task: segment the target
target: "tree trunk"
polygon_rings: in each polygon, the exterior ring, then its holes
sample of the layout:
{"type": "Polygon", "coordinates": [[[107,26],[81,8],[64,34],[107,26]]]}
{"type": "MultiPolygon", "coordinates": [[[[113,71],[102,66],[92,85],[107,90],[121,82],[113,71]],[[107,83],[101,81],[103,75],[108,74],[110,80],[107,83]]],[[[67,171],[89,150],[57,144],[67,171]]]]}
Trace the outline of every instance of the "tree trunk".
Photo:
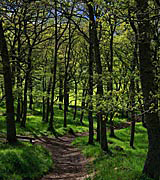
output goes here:
{"type": "Polygon", "coordinates": [[[48,130],[49,130],[54,132],[53,124],[54,118],[54,101],[55,91],[56,83],[57,67],[58,51],[58,21],[57,17],[58,19],[57,15],[58,17],[57,10],[57,1],[54,2],[55,6],[55,42],[54,47],[55,45],[54,50],[54,62],[53,77],[53,81],[52,88],[51,97],[50,112],[50,118],[48,130]]]}
{"type": "Polygon", "coordinates": [[[44,95],[44,94],[46,91],[46,79],[44,75],[42,85],[43,91],[42,104],[42,121],[45,122],[46,112],[46,100],[45,102],[46,99],[44,95]]]}
{"type": "Polygon", "coordinates": [[[92,23],[90,20],[89,25],[89,37],[90,41],[89,48],[89,84],[88,82],[89,86],[88,93],[89,97],[88,106],[89,110],[88,108],[88,112],[89,128],[89,138],[88,142],[89,144],[93,144],[94,139],[94,135],[93,120],[93,112],[92,114],[93,108],[92,100],[93,92],[93,61],[94,63],[93,54],[94,56],[93,49],[93,30],[92,23]]]}
{"type": "Polygon", "coordinates": [[[149,144],[147,156],[144,167],[143,172],[147,176],[156,180],[159,180],[160,176],[160,123],[158,115],[158,112],[156,112],[156,109],[158,109],[158,100],[155,96],[157,92],[158,88],[155,80],[155,76],[154,72],[155,68],[152,63],[151,44],[151,27],[150,23],[149,14],[150,10],[149,9],[148,0],[142,0],[140,1],[136,0],[137,6],[137,17],[138,21],[139,39],[139,49],[140,69],[140,73],[142,88],[143,95],[144,99],[145,111],[145,119],[147,128],[149,144]],[[152,110],[150,110],[151,105],[152,106],[152,110]],[[155,104],[153,108],[152,104],[155,104]]]}
{"type": "Polygon", "coordinates": [[[21,123],[21,127],[25,127],[26,126],[26,122],[27,110],[27,96],[28,82],[28,72],[26,75],[24,88],[24,92],[23,107],[23,115],[21,123]]]}
{"type": "Polygon", "coordinates": [[[32,78],[30,74],[29,87],[30,91],[29,100],[29,109],[32,110],[33,108],[33,97],[32,93],[33,89],[32,84],[32,78]]]}
{"type": "Polygon", "coordinates": [[[131,112],[131,128],[130,145],[133,149],[134,147],[134,140],[135,128],[136,120],[134,107],[135,105],[135,80],[134,75],[135,77],[135,72],[136,64],[138,67],[137,47],[138,49],[138,36],[137,29],[135,25],[133,20],[130,17],[130,11],[129,14],[129,18],[130,24],[135,34],[135,45],[133,55],[131,66],[131,71],[130,88],[130,100],[132,109],[131,112]]]}
{"type": "Polygon", "coordinates": [[[64,86],[64,127],[67,127],[67,106],[68,108],[67,103],[67,77],[65,76],[67,76],[65,72],[64,86]]]}
{"type": "Polygon", "coordinates": [[[17,70],[18,74],[17,79],[17,86],[18,92],[17,107],[17,113],[16,122],[20,122],[21,118],[21,109],[22,103],[21,105],[22,95],[22,91],[21,93],[20,89],[22,86],[22,81],[20,75],[20,70],[18,66],[17,70]]]}
{"type": "Polygon", "coordinates": [[[6,111],[7,117],[6,115],[7,133],[7,139],[10,144],[15,143],[17,141],[16,136],[16,129],[14,117],[14,102],[12,90],[12,78],[10,66],[8,51],[6,41],[4,34],[3,25],[2,26],[2,22],[0,19],[0,51],[2,59],[3,69],[4,79],[4,83],[6,99],[6,111]]]}
{"type": "Polygon", "coordinates": [[[67,82],[68,84],[68,69],[70,60],[71,48],[71,44],[72,46],[71,41],[71,37],[72,39],[71,32],[71,24],[69,21],[69,33],[68,37],[69,35],[68,39],[69,38],[68,46],[69,46],[67,51],[67,47],[66,49],[67,59],[65,55],[65,71],[64,86],[64,127],[67,127],[67,114],[69,103],[69,88],[67,82]]]}
{"type": "Polygon", "coordinates": [[[85,104],[86,94],[86,90],[83,88],[82,96],[81,109],[80,123],[82,126],[83,124],[83,120],[84,114],[85,104]]]}
{"type": "Polygon", "coordinates": [[[73,120],[77,119],[76,118],[77,110],[77,96],[78,86],[76,80],[75,81],[75,100],[74,111],[74,115],[73,120]]]}
{"type": "Polygon", "coordinates": [[[27,95],[28,89],[30,78],[32,68],[31,65],[31,59],[32,51],[32,47],[30,47],[28,51],[28,59],[27,63],[28,63],[26,71],[25,81],[24,90],[24,94],[23,109],[23,115],[21,125],[21,127],[25,127],[26,125],[27,108],[27,95]]]}
{"type": "MultiPolygon", "coordinates": [[[[112,76],[113,72],[113,55],[114,57],[113,50],[113,45],[114,35],[116,27],[115,23],[114,26],[111,21],[111,17],[109,18],[110,32],[110,58],[108,64],[108,70],[110,74],[110,78],[108,84],[108,91],[110,91],[110,96],[111,98],[109,99],[112,99],[111,95],[112,97],[113,87],[113,80],[112,76]]],[[[109,119],[110,127],[110,137],[115,137],[114,128],[114,121],[113,123],[114,112],[111,112],[110,115],[110,121],[109,119]]]]}
{"type": "Polygon", "coordinates": [[[47,91],[47,98],[46,109],[46,113],[45,122],[48,122],[49,120],[50,106],[50,91],[51,89],[52,77],[50,77],[48,86],[47,91]]]}
{"type": "Polygon", "coordinates": [[[111,112],[110,115],[109,124],[110,122],[110,135],[109,136],[114,138],[115,136],[116,138],[114,131],[114,121],[113,123],[114,112],[111,112]]]}
{"type": "MultiPolygon", "coordinates": [[[[89,11],[89,17],[91,24],[91,25],[93,32],[93,44],[95,56],[96,67],[96,71],[98,75],[97,88],[97,95],[100,102],[103,97],[103,90],[102,73],[102,67],[101,63],[100,50],[98,37],[97,32],[95,18],[94,11],[93,7],[94,8],[92,4],[94,3],[93,0],[90,0],[87,4],[89,11]]],[[[98,113],[98,117],[97,121],[101,122],[100,123],[100,132],[101,136],[100,141],[102,150],[107,152],[108,150],[107,138],[106,129],[106,121],[102,119],[102,115],[104,114],[102,109],[99,109],[97,113],[98,113]]]]}
{"type": "MultiPolygon", "coordinates": [[[[62,75],[60,72],[59,79],[59,84],[60,82],[59,91],[59,100],[60,104],[59,105],[59,109],[62,110],[63,96],[63,84],[62,75]]],[[[59,69],[59,71],[60,71],[60,70],[59,69]]]]}

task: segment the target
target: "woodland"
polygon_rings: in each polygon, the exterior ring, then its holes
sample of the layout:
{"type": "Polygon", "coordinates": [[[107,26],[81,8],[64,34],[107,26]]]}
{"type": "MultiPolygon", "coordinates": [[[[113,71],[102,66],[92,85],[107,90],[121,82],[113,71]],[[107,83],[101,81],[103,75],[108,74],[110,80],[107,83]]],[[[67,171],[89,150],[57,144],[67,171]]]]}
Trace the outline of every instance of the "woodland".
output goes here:
{"type": "Polygon", "coordinates": [[[51,0],[0,0],[0,7],[0,179],[5,180],[54,179],[65,179],[74,180],[78,179],[111,180],[160,180],[160,68],[160,0],[51,0]]]}

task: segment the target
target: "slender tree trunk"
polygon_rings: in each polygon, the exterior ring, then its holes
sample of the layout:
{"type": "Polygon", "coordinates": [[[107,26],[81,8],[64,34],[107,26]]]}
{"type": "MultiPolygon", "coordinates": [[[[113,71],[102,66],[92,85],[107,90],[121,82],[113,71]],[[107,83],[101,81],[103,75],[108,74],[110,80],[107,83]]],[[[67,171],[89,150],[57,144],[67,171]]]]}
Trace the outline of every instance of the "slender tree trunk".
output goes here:
{"type": "Polygon", "coordinates": [[[18,66],[17,71],[18,74],[17,79],[17,86],[18,92],[17,107],[17,113],[16,122],[20,122],[21,118],[21,107],[22,103],[21,105],[22,95],[22,91],[21,93],[20,89],[22,85],[22,84],[21,80],[22,82],[20,75],[20,70],[18,66]]]}
{"type": "MultiPolygon", "coordinates": [[[[70,110],[69,109],[69,93],[70,89],[68,84],[67,86],[66,87],[66,93],[67,91],[66,96],[66,111],[70,110]]],[[[68,78],[67,78],[66,82],[68,83],[68,78]]],[[[68,74],[68,72],[66,73],[68,74]]],[[[68,77],[68,75],[66,76],[68,77]]]]}
{"type": "Polygon", "coordinates": [[[77,119],[76,118],[77,110],[77,96],[78,86],[76,80],[75,81],[75,98],[74,111],[74,115],[73,120],[77,119]]]}
{"type": "Polygon", "coordinates": [[[32,110],[33,108],[33,97],[32,93],[33,89],[32,85],[33,83],[32,82],[32,78],[30,74],[29,85],[30,94],[29,97],[29,109],[32,110]]]}
{"type": "Polygon", "coordinates": [[[65,73],[64,86],[64,127],[67,127],[67,106],[68,108],[67,103],[67,76],[65,73]]]}
{"type": "MultiPolygon", "coordinates": [[[[108,91],[110,91],[110,95],[111,99],[112,99],[111,95],[112,97],[113,85],[113,80],[112,76],[113,72],[113,54],[114,56],[113,51],[113,46],[114,34],[116,27],[115,23],[114,26],[111,21],[111,18],[109,18],[110,30],[110,62],[108,64],[108,68],[110,75],[110,77],[108,85],[108,91]]],[[[114,115],[114,112],[111,112],[110,115],[110,121],[109,119],[110,127],[110,137],[115,137],[114,128],[114,123],[113,119],[114,115]]]]}
{"type": "Polygon", "coordinates": [[[24,94],[23,109],[23,115],[21,123],[21,127],[25,127],[26,125],[27,108],[27,95],[29,83],[30,79],[31,71],[32,66],[31,68],[31,59],[32,51],[32,47],[30,47],[28,51],[28,59],[27,63],[28,63],[26,71],[25,81],[24,90],[24,94]]]}
{"type": "MultiPolygon", "coordinates": [[[[89,138],[88,142],[89,144],[93,144],[94,139],[94,135],[93,120],[93,111],[92,113],[93,109],[92,99],[93,93],[93,66],[94,58],[93,60],[94,55],[93,50],[93,28],[92,23],[90,20],[89,25],[89,37],[90,41],[89,48],[89,86],[88,93],[89,97],[88,106],[88,112],[89,128],[89,138]]],[[[91,18],[89,19],[91,20],[91,18]]]]}
{"type": "Polygon", "coordinates": [[[20,118],[21,111],[20,113],[21,107],[21,101],[20,97],[18,97],[17,104],[17,113],[16,122],[20,122],[21,119],[20,118]]]}
{"type": "Polygon", "coordinates": [[[83,124],[83,120],[84,114],[85,104],[86,94],[86,90],[83,88],[82,96],[81,109],[80,123],[82,126],[83,124]]]}
{"type": "MultiPolygon", "coordinates": [[[[134,76],[132,75],[131,79],[130,90],[131,96],[130,94],[131,108],[132,106],[131,115],[131,132],[130,141],[130,145],[133,149],[134,147],[134,141],[135,127],[135,122],[136,124],[135,118],[134,105],[135,107],[134,103],[135,105],[135,87],[134,76]]],[[[133,65],[132,70],[133,70],[132,73],[134,74],[135,65],[133,65]]]]}
{"type": "Polygon", "coordinates": [[[53,81],[52,88],[51,97],[50,112],[50,118],[48,130],[53,131],[54,131],[53,125],[54,117],[54,99],[55,91],[56,83],[57,67],[58,50],[58,21],[57,17],[58,19],[57,15],[58,17],[57,10],[57,1],[54,2],[55,6],[55,41],[54,56],[54,64],[53,77],[53,81]]]}
{"type": "Polygon", "coordinates": [[[149,144],[147,156],[144,167],[143,172],[147,176],[156,180],[160,180],[160,123],[158,115],[158,112],[156,112],[156,109],[158,109],[158,99],[153,95],[156,95],[158,88],[158,84],[156,84],[154,71],[155,69],[152,63],[151,47],[151,28],[149,14],[150,10],[149,9],[148,0],[142,0],[140,1],[136,0],[137,6],[137,17],[138,21],[139,39],[139,48],[140,70],[140,74],[142,87],[143,97],[144,95],[145,115],[145,119],[147,128],[149,144]],[[154,106],[151,111],[150,109],[152,102],[154,106]]]}
{"type": "Polygon", "coordinates": [[[14,88],[15,82],[15,77],[16,69],[15,56],[16,56],[14,48],[15,44],[16,43],[12,43],[14,44],[12,48],[13,48],[12,51],[12,58],[11,69],[12,81],[12,85],[14,88]]]}
{"type": "Polygon", "coordinates": [[[59,109],[62,110],[63,96],[63,82],[62,75],[60,72],[59,77],[59,82],[60,80],[59,84],[60,82],[59,91],[59,100],[60,104],[59,105],[59,109]]]}
{"type": "Polygon", "coordinates": [[[2,22],[0,19],[0,52],[2,59],[3,68],[4,78],[4,83],[6,99],[6,109],[7,117],[6,115],[7,133],[7,139],[9,143],[15,143],[17,141],[16,136],[16,129],[14,117],[14,102],[12,90],[12,79],[10,65],[8,51],[6,41],[4,34],[3,25],[2,26],[2,22]]]}
{"type": "MultiPolygon", "coordinates": [[[[89,17],[92,24],[91,25],[92,29],[93,27],[93,40],[95,56],[96,66],[96,70],[98,75],[97,90],[97,95],[99,98],[100,101],[103,97],[103,90],[102,73],[102,69],[100,53],[99,42],[97,32],[95,18],[94,12],[92,4],[93,4],[93,0],[90,0],[87,4],[89,11],[89,17]]],[[[102,109],[101,108],[98,112],[98,117],[97,121],[100,121],[100,134],[101,132],[100,141],[102,150],[107,152],[108,150],[107,136],[106,131],[106,120],[103,120],[102,117],[104,114],[102,109]]]]}
{"type": "Polygon", "coordinates": [[[46,109],[46,113],[45,122],[48,122],[49,120],[50,106],[50,94],[52,79],[52,77],[50,77],[47,91],[47,98],[46,109]]]}
{"type": "Polygon", "coordinates": [[[26,122],[27,110],[27,96],[28,82],[28,74],[27,72],[25,79],[24,92],[23,107],[23,115],[21,123],[21,127],[25,127],[26,126],[26,122]]]}
{"type": "Polygon", "coordinates": [[[100,127],[100,123],[99,119],[98,114],[96,114],[97,122],[97,134],[96,141],[99,142],[100,142],[100,138],[101,134],[100,136],[101,131],[100,127]]]}
{"type": "Polygon", "coordinates": [[[43,93],[42,102],[42,121],[45,122],[46,112],[46,99],[44,95],[44,94],[46,91],[46,78],[44,75],[42,85],[43,89],[43,93]]]}
{"type": "Polygon", "coordinates": [[[71,37],[72,39],[71,32],[71,24],[69,21],[69,40],[68,45],[69,43],[68,52],[66,48],[67,58],[65,56],[65,71],[64,86],[64,127],[67,127],[67,114],[69,103],[69,88],[67,83],[68,81],[68,69],[70,60],[71,48],[71,44],[72,46],[71,41],[71,37]]]}
{"type": "Polygon", "coordinates": [[[135,77],[134,79],[136,64],[138,67],[138,60],[137,53],[138,45],[137,47],[138,43],[138,36],[137,29],[134,23],[130,17],[130,11],[129,13],[129,18],[130,24],[135,34],[135,45],[134,49],[132,62],[131,67],[131,72],[130,89],[130,98],[132,110],[131,111],[131,128],[130,145],[133,149],[134,147],[134,141],[135,127],[136,121],[135,117],[136,118],[134,109],[135,103],[135,77]]]}
{"type": "Polygon", "coordinates": [[[108,136],[112,137],[116,137],[114,131],[114,121],[113,123],[114,112],[111,112],[110,115],[109,124],[110,122],[110,135],[108,136]]]}

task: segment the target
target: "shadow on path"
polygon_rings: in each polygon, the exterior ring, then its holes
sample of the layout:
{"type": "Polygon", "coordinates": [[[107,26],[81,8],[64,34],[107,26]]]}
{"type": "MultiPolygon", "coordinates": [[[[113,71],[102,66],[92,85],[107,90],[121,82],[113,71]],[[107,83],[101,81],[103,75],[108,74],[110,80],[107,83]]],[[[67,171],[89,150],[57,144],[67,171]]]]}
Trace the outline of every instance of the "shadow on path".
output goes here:
{"type": "MultiPolygon", "coordinates": [[[[43,177],[42,178],[41,180],[82,180],[88,177],[86,167],[85,167],[89,160],[85,158],[77,148],[70,144],[75,138],[75,136],[71,135],[65,135],[64,137],[58,138],[59,139],[53,138],[43,137],[38,140],[38,143],[41,144],[47,148],[52,154],[52,156],[54,163],[52,172],[51,172],[43,177]]],[[[89,135],[86,133],[77,133],[76,136],[84,136],[89,135]]]]}

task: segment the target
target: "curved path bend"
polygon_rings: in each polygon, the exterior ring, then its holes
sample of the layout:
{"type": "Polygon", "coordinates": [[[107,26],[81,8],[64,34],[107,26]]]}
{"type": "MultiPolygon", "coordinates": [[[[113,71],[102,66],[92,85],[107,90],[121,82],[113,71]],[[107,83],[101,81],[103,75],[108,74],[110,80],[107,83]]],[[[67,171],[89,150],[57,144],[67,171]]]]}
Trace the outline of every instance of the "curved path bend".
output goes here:
{"type": "MultiPolygon", "coordinates": [[[[83,180],[88,177],[87,171],[86,169],[86,165],[89,161],[89,159],[86,159],[77,148],[70,144],[72,143],[72,142],[75,138],[75,136],[71,135],[66,135],[62,137],[57,139],[56,138],[52,138],[42,137],[38,143],[42,144],[44,146],[52,153],[52,157],[54,162],[53,166],[53,170],[48,174],[41,178],[41,180],[83,180]]],[[[76,136],[84,136],[88,135],[88,133],[77,133],[76,136]]]]}

